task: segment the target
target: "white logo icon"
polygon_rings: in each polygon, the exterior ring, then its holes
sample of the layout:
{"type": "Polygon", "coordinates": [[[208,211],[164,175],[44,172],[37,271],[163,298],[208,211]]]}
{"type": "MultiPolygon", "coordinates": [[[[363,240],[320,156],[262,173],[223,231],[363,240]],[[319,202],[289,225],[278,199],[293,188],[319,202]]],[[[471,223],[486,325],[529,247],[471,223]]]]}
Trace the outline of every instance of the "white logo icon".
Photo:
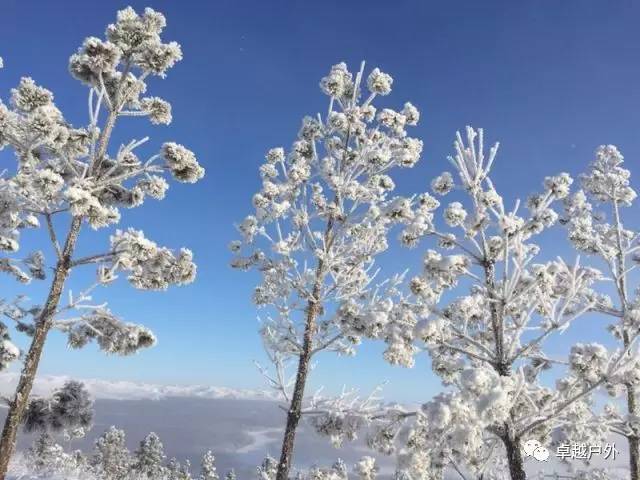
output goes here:
{"type": "Polygon", "coordinates": [[[533,454],[536,449],[542,446],[540,442],[536,440],[527,440],[523,445],[523,450],[526,456],[532,456],[533,454]]]}
{"type": "Polygon", "coordinates": [[[545,447],[543,447],[539,441],[535,440],[527,440],[523,445],[523,451],[526,456],[531,456],[538,461],[548,461],[550,454],[549,450],[545,447]]]}
{"type": "Polygon", "coordinates": [[[550,454],[549,450],[545,447],[540,447],[536,448],[533,453],[533,456],[536,460],[541,461],[548,461],[550,454]]]}

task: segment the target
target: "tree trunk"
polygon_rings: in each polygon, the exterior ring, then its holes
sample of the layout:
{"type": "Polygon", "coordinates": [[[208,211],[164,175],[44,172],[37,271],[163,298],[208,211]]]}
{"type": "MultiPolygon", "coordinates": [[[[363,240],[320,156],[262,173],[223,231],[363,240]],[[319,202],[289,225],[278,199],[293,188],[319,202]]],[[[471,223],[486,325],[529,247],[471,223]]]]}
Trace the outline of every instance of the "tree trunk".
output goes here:
{"type": "MultiPolygon", "coordinates": [[[[630,476],[631,480],[640,480],[640,438],[636,432],[628,437],[630,468],[630,476]]],[[[629,415],[635,416],[638,415],[638,408],[637,404],[635,386],[630,384],[626,386],[627,390],[627,402],[629,415]]]]}
{"type": "Polygon", "coordinates": [[[43,308],[36,322],[34,335],[22,369],[18,385],[13,399],[10,403],[0,440],[0,480],[5,480],[10,460],[15,448],[17,433],[28,402],[48,332],[50,330],[71,265],[71,256],[75,246],[81,225],[81,218],[73,218],[62,254],[57,264],[49,293],[43,308]]]}
{"type": "MultiPolygon", "coordinates": [[[[507,367],[504,364],[504,340],[502,319],[503,315],[502,309],[503,305],[495,301],[491,301],[489,306],[491,314],[491,322],[496,349],[497,365],[493,365],[501,376],[506,374],[499,370],[507,367]]],[[[495,290],[495,263],[492,261],[485,260],[484,266],[485,279],[485,283],[488,293],[493,297],[495,290]]],[[[505,375],[510,375],[510,372],[505,375]]]]}
{"type": "Polygon", "coordinates": [[[511,480],[526,480],[526,474],[524,470],[524,464],[520,447],[520,443],[518,439],[513,437],[507,425],[505,425],[505,434],[502,439],[506,449],[507,454],[507,458],[511,480]]]}
{"type": "Polygon", "coordinates": [[[638,480],[640,477],[640,461],[639,456],[640,442],[638,436],[635,435],[628,437],[628,441],[630,453],[630,476],[631,480],[638,480]]]}
{"type": "Polygon", "coordinates": [[[287,420],[277,472],[276,480],[288,480],[294,446],[296,431],[300,420],[305,388],[309,370],[309,365],[312,354],[313,344],[313,338],[316,328],[316,322],[321,306],[318,301],[322,284],[323,270],[323,261],[320,259],[316,272],[316,277],[311,300],[308,301],[302,351],[299,357],[299,361],[293,394],[287,415],[287,420]]]}
{"type": "MultiPolygon", "coordinates": [[[[508,362],[504,348],[504,303],[495,301],[490,303],[492,326],[496,351],[496,361],[493,366],[499,375],[506,377],[510,376],[512,372],[512,367],[508,362]]],[[[515,438],[509,423],[504,423],[504,434],[502,438],[506,450],[510,476],[511,480],[526,480],[526,476],[519,439],[515,438]]],[[[485,260],[484,268],[485,274],[485,282],[489,295],[493,296],[495,289],[495,266],[494,262],[485,260]]]]}

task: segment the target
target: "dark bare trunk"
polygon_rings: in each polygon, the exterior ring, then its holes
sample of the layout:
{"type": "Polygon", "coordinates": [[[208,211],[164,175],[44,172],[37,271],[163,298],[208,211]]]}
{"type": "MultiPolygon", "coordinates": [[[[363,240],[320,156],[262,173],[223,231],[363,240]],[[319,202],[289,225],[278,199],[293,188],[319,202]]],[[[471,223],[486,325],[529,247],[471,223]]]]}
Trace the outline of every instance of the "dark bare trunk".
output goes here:
{"type": "Polygon", "coordinates": [[[319,261],[316,273],[316,278],[313,290],[313,298],[308,302],[302,352],[300,354],[294,390],[287,415],[287,420],[277,472],[276,480],[288,480],[294,447],[296,431],[300,420],[305,388],[309,370],[309,365],[312,354],[313,344],[313,338],[316,328],[316,322],[321,306],[318,302],[321,289],[323,272],[323,262],[319,261]]]}
{"type": "Polygon", "coordinates": [[[14,397],[11,401],[0,439],[0,480],[5,480],[10,460],[15,448],[17,433],[28,402],[46,339],[58,306],[65,282],[68,276],[71,262],[71,255],[75,246],[80,229],[81,223],[81,218],[74,218],[62,253],[62,257],[58,261],[48,297],[36,322],[35,330],[29,350],[24,362],[17,388],[14,397]]]}
{"type": "Polygon", "coordinates": [[[526,480],[526,474],[524,470],[524,464],[520,447],[520,443],[519,439],[513,437],[508,427],[505,424],[506,432],[502,439],[506,450],[511,480],[526,480]]]}
{"type": "Polygon", "coordinates": [[[631,480],[638,480],[640,477],[640,461],[639,456],[640,442],[638,436],[635,435],[628,438],[628,441],[630,453],[630,476],[631,480]]]}

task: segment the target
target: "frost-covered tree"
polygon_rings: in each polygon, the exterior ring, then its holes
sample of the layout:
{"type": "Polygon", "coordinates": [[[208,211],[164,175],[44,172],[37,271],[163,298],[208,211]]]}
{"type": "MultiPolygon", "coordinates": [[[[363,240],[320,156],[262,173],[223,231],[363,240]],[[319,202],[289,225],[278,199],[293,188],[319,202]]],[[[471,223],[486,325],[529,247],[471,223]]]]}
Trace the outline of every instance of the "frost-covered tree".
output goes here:
{"type": "Polygon", "coordinates": [[[368,456],[364,456],[356,465],[354,470],[360,480],[375,480],[378,470],[377,466],[375,464],[375,458],[368,456]]]}
{"type": "Polygon", "coordinates": [[[30,475],[42,477],[46,478],[57,474],[66,473],[76,470],[78,466],[73,455],[66,453],[61,445],[57,444],[52,436],[48,433],[44,432],[37,437],[30,448],[26,451],[26,465],[29,470],[30,475]]]}
{"type": "Polygon", "coordinates": [[[277,460],[272,457],[268,455],[263,461],[260,466],[257,467],[257,476],[258,480],[275,480],[277,474],[278,468],[278,464],[277,460]]]}
{"type": "MultiPolygon", "coordinates": [[[[161,440],[155,433],[150,433],[141,441],[138,449],[132,454],[126,447],[124,431],[112,426],[96,440],[94,452],[88,456],[80,450],[66,451],[62,445],[58,444],[50,433],[45,431],[35,439],[31,447],[23,453],[19,452],[12,460],[8,474],[10,478],[41,480],[176,480],[192,480],[191,466],[188,460],[181,463],[175,457],[165,463],[165,457],[161,440]]],[[[198,479],[213,480],[218,478],[212,453],[208,452],[203,457],[202,472],[198,479]]],[[[232,480],[236,477],[233,470],[225,477],[232,480]]],[[[278,465],[274,460],[273,465],[278,465]]]]}
{"type": "MultiPolygon", "coordinates": [[[[130,7],[118,13],[117,21],[107,27],[105,40],[90,36],[70,59],[69,68],[72,75],[88,88],[89,121],[85,127],[72,127],[54,103],[53,94],[26,77],[12,92],[9,105],[0,104],[0,147],[8,147],[15,155],[17,165],[0,179],[0,250],[8,255],[0,260],[0,270],[24,282],[44,276],[45,264],[42,253],[37,252],[24,258],[17,256],[22,228],[43,228],[49,238],[55,260],[49,293],[41,306],[25,307],[19,302],[3,303],[2,313],[16,324],[17,328],[32,337],[15,395],[11,401],[0,442],[0,478],[4,478],[9,460],[14,449],[17,430],[28,404],[29,396],[48,333],[54,328],[68,335],[70,347],[78,348],[94,340],[104,352],[126,355],[153,344],[154,336],[147,328],[124,322],[104,306],[91,304],[89,293],[97,286],[110,284],[121,271],[136,289],[163,290],[169,286],[193,281],[196,269],[189,250],[174,252],[155,243],[136,230],[114,231],[107,252],[81,257],[76,256],[76,247],[82,228],[102,229],[118,223],[123,209],[138,207],[148,198],[163,199],[168,185],[162,174],[170,173],[177,181],[191,183],[200,179],[204,172],[191,151],[176,143],[164,143],[158,152],[143,160],[135,153],[148,139],[133,140],[114,149],[111,140],[117,121],[124,116],[146,116],[153,124],[168,124],[171,120],[171,105],[158,97],[144,96],[150,76],[165,77],[167,71],[183,57],[178,43],[163,43],[160,36],[165,24],[165,17],[149,8],[140,16],[130,7]],[[72,270],[87,265],[98,265],[97,283],[79,296],[69,295],[68,305],[60,304],[65,284],[72,270]]],[[[0,368],[19,357],[19,352],[10,340],[6,326],[0,326],[0,368]]]]}
{"type": "Polygon", "coordinates": [[[93,473],[81,451],[66,452],[62,445],[58,444],[49,432],[44,432],[34,440],[30,448],[12,458],[9,473],[10,478],[35,480],[70,479],[95,479],[93,473]]]}
{"type": "Polygon", "coordinates": [[[640,407],[638,398],[640,382],[640,360],[637,342],[640,331],[640,289],[638,285],[632,288],[633,272],[640,262],[640,231],[623,223],[623,209],[632,206],[637,196],[630,184],[630,171],[624,168],[622,155],[614,145],[602,145],[595,151],[595,159],[585,173],[580,176],[582,188],[565,200],[565,221],[571,242],[579,252],[585,253],[604,266],[615,287],[614,300],[598,305],[598,311],[613,319],[607,329],[618,343],[618,348],[611,351],[599,344],[575,345],[571,360],[572,364],[579,374],[594,386],[605,386],[611,396],[624,398],[626,412],[620,413],[615,403],[606,406],[602,419],[612,432],[623,436],[628,440],[631,480],[640,479],[640,407]],[[596,365],[605,365],[622,352],[630,363],[630,367],[614,374],[596,365]]]}
{"type": "Polygon", "coordinates": [[[22,421],[26,432],[47,432],[51,433],[64,432],[65,436],[72,438],[82,437],[91,428],[94,414],[93,401],[83,383],[76,381],[68,381],[48,398],[31,398],[22,421]]]}
{"type": "Polygon", "coordinates": [[[387,249],[387,232],[393,225],[405,221],[409,200],[392,196],[395,185],[389,174],[392,168],[412,168],[420,158],[422,142],[406,135],[406,127],[418,123],[419,111],[408,102],[400,111],[385,108],[377,112],[372,102],[377,96],[390,94],[393,78],[376,68],[363,80],[363,67],[354,77],[342,63],[333,67],[328,75],[321,80],[320,87],[330,99],[326,116],[306,117],[290,150],[275,148],[269,151],[260,170],[263,186],[253,197],[254,212],[237,225],[243,240],[231,243],[231,249],[238,254],[232,263],[237,269],[258,269],[263,278],[253,295],[254,303],[269,310],[261,329],[263,341],[270,358],[275,365],[275,375],[265,372],[286,403],[287,419],[277,476],[278,480],[287,480],[291,465],[296,429],[301,417],[311,358],[323,350],[351,355],[361,333],[344,332],[335,312],[336,303],[362,296],[368,289],[375,274],[373,263],[375,256],[387,249]],[[284,367],[290,359],[298,362],[295,380],[289,382],[284,367]]]}
{"type": "Polygon", "coordinates": [[[319,466],[313,467],[306,472],[298,472],[297,478],[301,480],[348,480],[348,472],[347,467],[342,460],[338,460],[330,468],[317,467],[319,466]]]}
{"type": "Polygon", "coordinates": [[[167,480],[192,480],[191,469],[191,465],[188,459],[183,462],[185,463],[181,463],[175,458],[171,458],[166,467],[167,471],[167,480]]]}
{"type": "Polygon", "coordinates": [[[207,451],[203,456],[201,462],[201,473],[199,477],[198,476],[199,480],[219,480],[219,476],[215,465],[215,457],[211,451],[207,451]]]}
{"type": "Polygon", "coordinates": [[[126,446],[124,431],[113,426],[107,430],[96,440],[95,447],[95,452],[91,459],[91,463],[94,468],[97,477],[103,480],[126,480],[129,474],[132,464],[132,460],[130,452],[126,446]]]}
{"type": "Polygon", "coordinates": [[[157,434],[151,432],[141,441],[139,447],[134,453],[134,457],[133,464],[131,468],[133,472],[143,477],[151,479],[161,478],[166,472],[164,465],[165,456],[163,444],[157,434]]]}
{"type": "MultiPolygon", "coordinates": [[[[343,461],[339,459],[331,467],[314,466],[306,470],[301,470],[296,473],[295,480],[349,480],[349,471],[347,466],[343,461]]],[[[353,467],[354,478],[361,480],[375,480],[378,472],[378,468],[375,464],[375,458],[366,456],[360,459],[353,467]]],[[[266,477],[259,477],[263,480],[266,477]]],[[[272,473],[275,475],[275,471],[272,473]]]]}
{"type": "Polygon", "coordinates": [[[386,341],[395,354],[385,356],[392,363],[411,365],[410,358],[422,348],[429,352],[433,370],[449,388],[412,413],[393,407],[380,417],[369,439],[369,445],[385,454],[396,452],[395,440],[404,422],[411,418],[412,426],[405,447],[399,453],[399,474],[411,479],[440,479],[447,467],[474,478],[497,478],[526,479],[520,442],[535,439],[548,446],[553,441],[601,441],[608,429],[592,415],[591,395],[600,377],[618,374],[634,366],[624,351],[610,355],[593,345],[575,345],[565,361],[545,355],[543,348],[549,337],[562,333],[583,313],[608,306],[608,299],[591,288],[602,275],[596,269],[560,260],[542,261],[533,238],[556,223],[559,217],[553,206],[568,198],[572,180],[566,173],[545,178],[542,192],[529,197],[525,207],[518,202],[510,210],[488,177],[498,149],[498,143],[485,153],[483,131],[467,128],[465,140],[459,133],[454,143],[455,153],[449,160],[457,171],[458,181],[449,172],[439,176],[430,184],[436,195],[443,196],[458,187],[459,195],[442,210],[442,220],[435,217],[440,202],[428,192],[416,197],[408,215],[412,218],[400,237],[407,246],[415,246],[422,237],[436,240],[436,246],[425,253],[421,272],[409,280],[407,291],[399,288],[383,296],[344,301],[339,310],[345,324],[374,325],[377,337],[386,341]],[[566,364],[570,367],[558,377],[554,389],[539,380],[542,372],[554,368],[559,373],[566,364]]]}

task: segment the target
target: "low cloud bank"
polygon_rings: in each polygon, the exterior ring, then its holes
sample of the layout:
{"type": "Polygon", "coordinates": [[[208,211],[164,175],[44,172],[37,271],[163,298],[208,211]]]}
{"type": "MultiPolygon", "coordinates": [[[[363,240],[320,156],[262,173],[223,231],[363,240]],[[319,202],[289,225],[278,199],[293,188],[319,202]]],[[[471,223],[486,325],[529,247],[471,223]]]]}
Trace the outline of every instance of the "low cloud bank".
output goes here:
{"type": "MultiPolygon", "coordinates": [[[[273,392],[262,390],[238,389],[201,385],[166,385],[126,381],[120,381],[96,379],[73,379],[83,381],[91,394],[97,399],[124,400],[158,400],[166,398],[180,397],[210,399],[269,400],[275,400],[276,398],[273,392]]],[[[72,378],[67,376],[45,375],[36,378],[33,391],[33,395],[47,395],[57,388],[61,387],[64,383],[72,378]]],[[[13,393],[17,384],[19,375],[17,372],[7,372],[0,374],[0,394],[7,396],[13,393]]]]}

